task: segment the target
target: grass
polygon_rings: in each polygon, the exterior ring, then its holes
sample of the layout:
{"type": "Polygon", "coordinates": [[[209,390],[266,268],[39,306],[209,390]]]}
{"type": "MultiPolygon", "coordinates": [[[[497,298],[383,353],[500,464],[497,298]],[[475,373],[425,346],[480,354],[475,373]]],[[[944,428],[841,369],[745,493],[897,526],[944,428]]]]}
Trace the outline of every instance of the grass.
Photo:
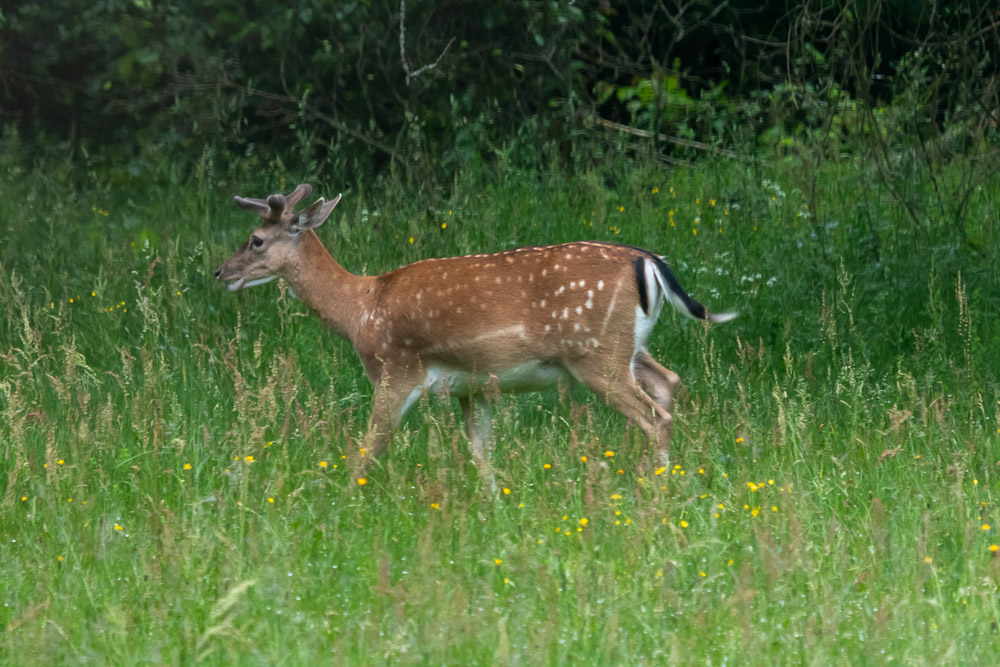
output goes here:
{"type": "MultiPolygon", "coordinates": [[[[637,431],[581,390],[504,398],[494,413],[494,458],[504,491],[494,498],[480,483],[461,434],[457,405],[429,399],[405,421],[385,459],[362,486],[350,485],[342,461],[363,432],[371,392],[352,350],[272,284],[232,296],[215,283],[211,273],[251,230],[252,218],[231,205],[232,194],[259,196],[295,185],[276,174],[246,176],[203,160],[183,169],[163,167],[151,177],[110,179],[46,164],[28,170],[8,165],[0,213],[6,242],[0,250],[0,600],[0,663],[342,663],[550,664],[980,662],[995,654],[998,639],[1000,407],[996,214],[1000,183],[988,180],[968,200],[972,249],[929,206],[926,220],[911,221],[848,160],[825,167],[818,196],[800,170],[776,160],[754,170],[726,163],[665,173],[652,168],[548,176],[511,171],[456,182],[452,192],[413,196],[399,187],[317,183],[316,194],[346,196],[319,236],[349,270],[378,273],[421,258],[589,238],[637,244],[665,253],[686,289],[717,310],[737,308],[741,318],[709,329],[666,312],[651,338],[651,350],[682,377],[671,469],[655,469],[637,431]]],[[[919,202],[921,182],[907,191],[919,202]]]]}

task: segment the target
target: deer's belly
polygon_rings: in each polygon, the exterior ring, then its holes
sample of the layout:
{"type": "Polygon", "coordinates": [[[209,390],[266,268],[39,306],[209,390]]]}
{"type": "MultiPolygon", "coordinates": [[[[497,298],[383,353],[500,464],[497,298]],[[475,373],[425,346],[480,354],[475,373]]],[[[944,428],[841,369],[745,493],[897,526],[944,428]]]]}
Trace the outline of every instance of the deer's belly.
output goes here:
{"type": "Polygon", "coordinates": [[[463,370],[431,365],[428,369],[423,383],[411,391],[400,411],[400,417],[405,414],[419,399],[424,391],[440,395],[445,394],[455,397],[468,396],[480,391],[493,391],[498,387],[501,392],[522,392],[543,390],[557,386],[560,381],[568,381],[573,378],[563,366],[541,361],[532,361],[503,371],[490,374],[473,373],[463,370]]]}
{"type": "Polygon", "coordinates": [[[561,381],[567,381],[572,378],[563,366],[543,361],[532,361],[502,371],[489,374],[471,373],[467,371],[436,366],[432,366],[428,369],[424,384],[428,391],[439,393],[446,392],[454,397],[466,396],[478,391],[498,389],[502,392],[521,392],[542,390],[554,387],[561,381]]]}

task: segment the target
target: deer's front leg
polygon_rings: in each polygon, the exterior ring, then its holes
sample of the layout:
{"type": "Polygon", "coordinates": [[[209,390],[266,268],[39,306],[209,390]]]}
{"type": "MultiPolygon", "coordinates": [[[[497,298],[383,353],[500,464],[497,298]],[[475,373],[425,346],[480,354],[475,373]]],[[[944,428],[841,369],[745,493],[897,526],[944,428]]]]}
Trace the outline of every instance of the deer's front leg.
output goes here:
{"type": "Polygon", "coordinates": [[[354,458],[352,482],[363,477],[374,461],[385,452],[399,423],[408,410],[421,396],[421,385],[408,373],[393,374],[383,368],[379,380],[374,386],[372,410],[365,436],[354,458]]]}
{"type": "Polygon", "coordinates": [[[497,487],[493,468],[491,462],[491,453],[490,432],[491,428],[490,403],[486,396],[482,394],[474,394],[459,399],[464,418],[471,451],[481,475],[490,485],[491,491],[496,492],[497,487]]]}

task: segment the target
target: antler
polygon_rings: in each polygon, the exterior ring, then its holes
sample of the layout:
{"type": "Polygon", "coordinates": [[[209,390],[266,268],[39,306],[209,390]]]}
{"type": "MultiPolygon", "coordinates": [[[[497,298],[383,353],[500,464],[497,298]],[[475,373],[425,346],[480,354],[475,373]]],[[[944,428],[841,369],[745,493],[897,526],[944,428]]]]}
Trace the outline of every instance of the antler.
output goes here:
{"type": "Polygon", "coordinates": [[[291,213],[297,204],[311,193],[313,187],[309,184],[299,184],[289,195],[271,194],[266,200],[254,198],[234,197],[235,204],[240,208],[258,213],[266,222],[279,222],[285,214],[291,213]]]}

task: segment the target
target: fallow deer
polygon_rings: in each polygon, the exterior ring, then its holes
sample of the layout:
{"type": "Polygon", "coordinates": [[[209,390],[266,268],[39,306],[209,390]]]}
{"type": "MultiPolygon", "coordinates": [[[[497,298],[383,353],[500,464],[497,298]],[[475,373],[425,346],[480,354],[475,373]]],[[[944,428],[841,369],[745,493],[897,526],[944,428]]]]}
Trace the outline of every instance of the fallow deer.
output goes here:
{"type": "Polygon", "coordinates": [[[658,450],[665,465],[669,452],[673,403],[680,377],[654,360],[644,345],[665,300],[686,316],[721,323],[735,316],[731,313],[710,313],[683,290],[663,258],[643,249],[603,242],[576,242],[457,257],[423,260],[379,276],[358,276],[347,271],[328,253],[314,230],[324,222],[341,199],[341,195],[328,202],[321,199],[298,213],[293,208],[313,190],[304,183],[287,196],[272,194],[266,200],[235,197],[237,207],[258,213],[262,221],[243,245],[214,273],[233,292],[282,278],[331,330],[351,341],[374,388],[373,408],[353,478],[361,477],[366,466],[386,449],[399,422],[425,391],[459,397],[473,456],[479,469],[492,486],[494,478],[489,458],[490,420],[489,396],[495,393],[540,390],[571,379],[580,382],[639,427],[658,450]]]}

